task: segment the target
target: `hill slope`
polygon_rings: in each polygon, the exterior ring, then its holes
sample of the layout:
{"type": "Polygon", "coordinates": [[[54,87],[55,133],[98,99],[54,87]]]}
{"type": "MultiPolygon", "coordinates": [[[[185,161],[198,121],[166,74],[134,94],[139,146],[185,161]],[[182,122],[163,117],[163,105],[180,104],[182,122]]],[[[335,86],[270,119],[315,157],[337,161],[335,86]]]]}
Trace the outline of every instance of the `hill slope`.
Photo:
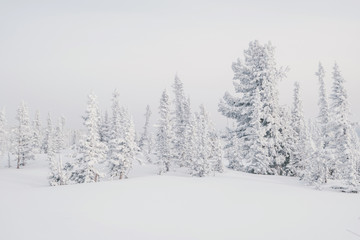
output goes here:
{"type": "Polygon", "coordinates": [[[326,191],[317,191],[300,183],[295,178],[251,175],[228,170],[223,174],[213,177],[202,178],[190,177],[180,171],[163,176],[157,176],[155,166],[136,166],[129,179],[124,180],[89,184],[49,187],[47,181],[47,163],[44,161],[32,162],[22,170],[0,168],[0,239],[12,240],[29,239],[43,240],[72,239],[162,239],[167,240],[194,239],[278,239],[308,239],[360,239],[360,194],[348,194],[326,191]]]}

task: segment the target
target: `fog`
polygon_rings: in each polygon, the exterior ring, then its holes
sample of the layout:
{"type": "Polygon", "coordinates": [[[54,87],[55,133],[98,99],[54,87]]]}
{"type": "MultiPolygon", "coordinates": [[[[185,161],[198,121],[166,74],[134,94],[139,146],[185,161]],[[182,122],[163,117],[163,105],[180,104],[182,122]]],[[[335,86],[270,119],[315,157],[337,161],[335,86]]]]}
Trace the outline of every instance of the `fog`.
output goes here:
{"type": "Polygon", "coordinates": [[[112,91],[116,88],[120,91],[122,104],[133,114],[137,129],[142,127],[146,105],[150,104],[153,114],[157,112],[160,95],[164,88],[171,92],[171,86],[176,72],[184,84],[186,94],[190,96],[193,110],[197,110],[199,104],[204,103],[217,127],[222,129],[228,121],[217,112],[217,105],[224,92],[233,90],[231,65],[238,57],[243,58],[243,50],[247,48],[249,42],[256,39],[263,43],[270,41],[276,48],[276,58],[279,65],[290,68],[286,79],[279,84],[281,103],[291,105],[294,81],[299,81],[302,89],[303,104],[306,116],[312,118],[317,116],[318,84],[315,74],[320,60],[327,71],[326,81],[329,96],[332,82],[331,73],[334,62],[338,63],[346,81],[353,121],[360,121],[360,109],[357,105],[360,99],[358,92],[360,73],[358,56],[360,52],[359,1],[250,1],[0,1],[0,107],[5,107],[9,123],[14,123],[16,110],[22,100],[28,104],[32,118],[35,110],[39,110],[43,121],[49,111],[54,117],[65,116],[69,127],[78,128],[82,126],[81,116],[85,111],[86,95],[92,91],[98,96],[101,109],[109,109],[112,91]]]}

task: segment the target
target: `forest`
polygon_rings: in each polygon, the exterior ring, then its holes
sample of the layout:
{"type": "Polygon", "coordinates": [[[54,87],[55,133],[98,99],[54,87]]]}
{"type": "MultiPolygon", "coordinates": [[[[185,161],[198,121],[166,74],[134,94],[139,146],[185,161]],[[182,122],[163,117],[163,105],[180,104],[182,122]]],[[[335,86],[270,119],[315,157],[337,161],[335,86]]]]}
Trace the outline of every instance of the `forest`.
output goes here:
{"type": "Polygon", "coordinates": [[[359,192],[360,170],[360,144],[355,129],[357,123],[351,122],[347,93],[339,66],[335,63],[330,74],[326,74],[320,62],[314,76],[317,80],[319,92],[318,97],[318,116],[315,120],[305,119],[302,104],[302,89],[298,82],[293,85],[293,102],[283,105],[279,103],[278,83],[286,77],[286,70],[277,65],[274,48],[270,43],[262,44],[257,41],[251,41],[243,56],[232,63],[234,94],[226,91],[218,106],[219,112],[233,124],[225,129],[215,129],[205,105],[191,106],[191,102],[179,77],[175,76],[171,91],[165,89],[159,99],[159,105],[155,108],[146,107],[144,125],[141,132],[136,132],[132,117],[128,111],[119,100],[120,91],[114,90],[111,100],[110,112],[99,108],[96,95],[92,93],[87,96],[87,107],[83,114],[84,129],[67,129],[65,116],[55,121],[49,112],[46,124],[41,123],[38,111],[31,120],[26,103],[21,103],[17,111],[17,124],[8,124],[4,110],[0,116],[0,144],[1,158],[7,162],[7,168],[26,168],[30,161],[37,161],[38,156],[46,156],[49,166],[49,185],[54,186],[126,179],[132,170],[134,163],[156,165],[158,175],[165,175],[169,172],[184,168],[191,177],[221,176],[225,169],[263,175],[279,175],[298,178],[303,183],[320,190],[326,184],[331,183],[331,188],[337,191],[355,193],[359,192]],[[157,109],[159,117],[155,122],[154,131],[150,131],[150,121],[153,109],[157,109]],[[331,93],[327,93],[324,79],[329,75],[332,80],[331,93]]]}

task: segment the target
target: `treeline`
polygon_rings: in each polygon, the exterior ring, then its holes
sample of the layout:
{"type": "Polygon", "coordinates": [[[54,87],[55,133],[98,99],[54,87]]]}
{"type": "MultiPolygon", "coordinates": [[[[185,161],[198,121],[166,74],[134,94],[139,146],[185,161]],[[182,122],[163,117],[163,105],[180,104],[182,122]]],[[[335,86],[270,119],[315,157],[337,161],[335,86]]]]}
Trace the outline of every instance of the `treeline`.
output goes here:
{"type": "Polygon", "coordinates": [[[324,69],[320,63],[315,75],[319,86],[319,114],[316,121],[306,121],[304,117],[299,84],[294,84],[294,99],[291,107],[279,105],[278,82],[286,77],[285,70],[277,66],[274,54],[274,47],[270,44],[261,44],[254,40],[244,52],[244,61],[238,60],[231,65],[234,73],[233,82],[236,96],[226,92],[219,104],[219,110],[225,117],[234,120],[234,127],[228,127],[221,137],[215,129],[204,106],[200,106],[197,112],[191,111],[190,100],[185,94],[183,84],[176,75],[171,98],[165,89],[161,96],[158,110],[160,114],[153,134],[150,129],[151,108],[147,106],[145,116],[145,123],[141,134],[136,133],[131,115],[120,103],[119,92],[115,90],[112,97],[111,114],[99,109],[96,96],[92,94],[88,95],[87,107],[83,118],[85,131],[71,131],[65,128],[65,119],[61,118],[54,127],[49,114],[46,128],[41,128],[38,112],[32,122],[29,118],[25,103],[19,107],[17,115],[17,126],[7,127],[4,112],[0,113],[0,150],[2,155],[8,152],[8,167],[14,159],[18,168],[25,166],[28,160],[34,159],[34,154],[40,153],[47,154],[50,167],[50,185],[96,182],[106,180],[127,178],[135,161],[157,164],[159,175],[177,168],[186,168],[190,175],[201,177],[223,171],[223,156],[228,160],[230,169],[256,174],[296,176],[307,183],[319,188],[330,180],[336,180],[333,187],[346,192],[357,192],[360,178],[360,148],[359,139],[349,118],[350,113],[343,78],[337,64],[333,66],[332,75],[333,87],[329,98],[326,91],[324,69]],[[63,163],[62,157],[66,149],[72,149],[68,152],[73,160],[63,163]],[[11,159],[10,152],[15,158],[11,159]]]}
{"type": "MultiPolygon", "coordinates": [[[[213,126],[205,107],[201,105],[198,112],[191,112],[190,99],[185,96],[183,84],[176,75],[173,87],[174,96],[171,100],[165,89],[162,93],[159,106],[159,118],[155,127],[157,131],[153,134],[149,130],[151,111],[147,105],[145,116],[145,124],[142,133],[137,137],[132,118],[128,111],[120,104],[119,93],[116,89],[112,97],[111,115],[99,109],[96,96],[92,93],[88,95],[87,107],[83,118],[85,131],[71,131],[65,129],[65,119],[61,118],[54,128],[49,114],[46,128],[41,128],[38,112],[32,124],[26,106],[23,102],[18,110],[17,117],[18,126],[11,128],[11,138],[7,137],[5,124],[2,124],[4,153],[7,149],[17,160],[17,168],[25,166],[28,161],[34,159],[36,154],[46,154],[49,162],[50,170],[49,182],[51,186],[78,183],[97,182],[101,180],[123,179],[128,177],[134,161],[146,162],[158,165],[158,173],[163,174],[177,167],[186,168],[190,175],[201,177],[223,171],[222,147],[220,143],[220,139],[213,126]],[[73,160],[64,162],[64,155],[73,160]],[[5,146],[12,145],[12,149],[5,146]],[[71,141],[65,141],[66,137],[71,141]]],[[[9,168],[12,162],[9,155],[9,168]]]]}

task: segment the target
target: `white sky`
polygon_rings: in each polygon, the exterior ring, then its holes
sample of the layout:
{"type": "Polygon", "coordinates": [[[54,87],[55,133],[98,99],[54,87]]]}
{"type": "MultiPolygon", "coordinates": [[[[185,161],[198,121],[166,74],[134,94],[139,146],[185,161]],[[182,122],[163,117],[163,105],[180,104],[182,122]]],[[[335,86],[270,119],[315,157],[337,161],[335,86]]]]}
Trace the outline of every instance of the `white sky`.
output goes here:
{"type": "Polygon", "coordinates": [[[309,118],[318,115],[317,96],[318,83],[314,73],[317,69],[318,62],[322,61],[327,73],[327,84],[330,91],[332,64],[337,61],[346,80],[353,121],[360,121],[360,109],[357,104],[360,99],[358,91],[360,76],[359,56],[360,50],[360,0],[326,1],[283,1],[277,0],[265,1],[158,1],[6,1],[0,0],[0,106],[5,107],[9,122],[15,121],[15,112],[22,99],[29,105],[32,117],[37,108],[44,121],[48,111],[55,116],[64,115],[70,127],[82,127],[81,116],[84,112],[87,94],[92,90],[97,94],[102,110],[110,106],[111,94],[116,87],[120,91],[122,103],[133,115],[138,129],[142,127],[146,105],[150,103],[153,113],[157,112],[160,95],[165,87],[170,91],[176,71],[184,83],[186,93],[191,97],[193,110],[202,102],[207,107],[217,127],[224,127],[227,120],[217,112],[217,105],[226,90],[233,90],[231,63],[242,56],[250,41],[257,39],[263,42],[271,41],[276,47],[276,55],[279,65],[290,67],[289,77],[280,84],[281,102],[291,104],[294,81],[299,81],[302,88],[304,111],[309,118]]]}

